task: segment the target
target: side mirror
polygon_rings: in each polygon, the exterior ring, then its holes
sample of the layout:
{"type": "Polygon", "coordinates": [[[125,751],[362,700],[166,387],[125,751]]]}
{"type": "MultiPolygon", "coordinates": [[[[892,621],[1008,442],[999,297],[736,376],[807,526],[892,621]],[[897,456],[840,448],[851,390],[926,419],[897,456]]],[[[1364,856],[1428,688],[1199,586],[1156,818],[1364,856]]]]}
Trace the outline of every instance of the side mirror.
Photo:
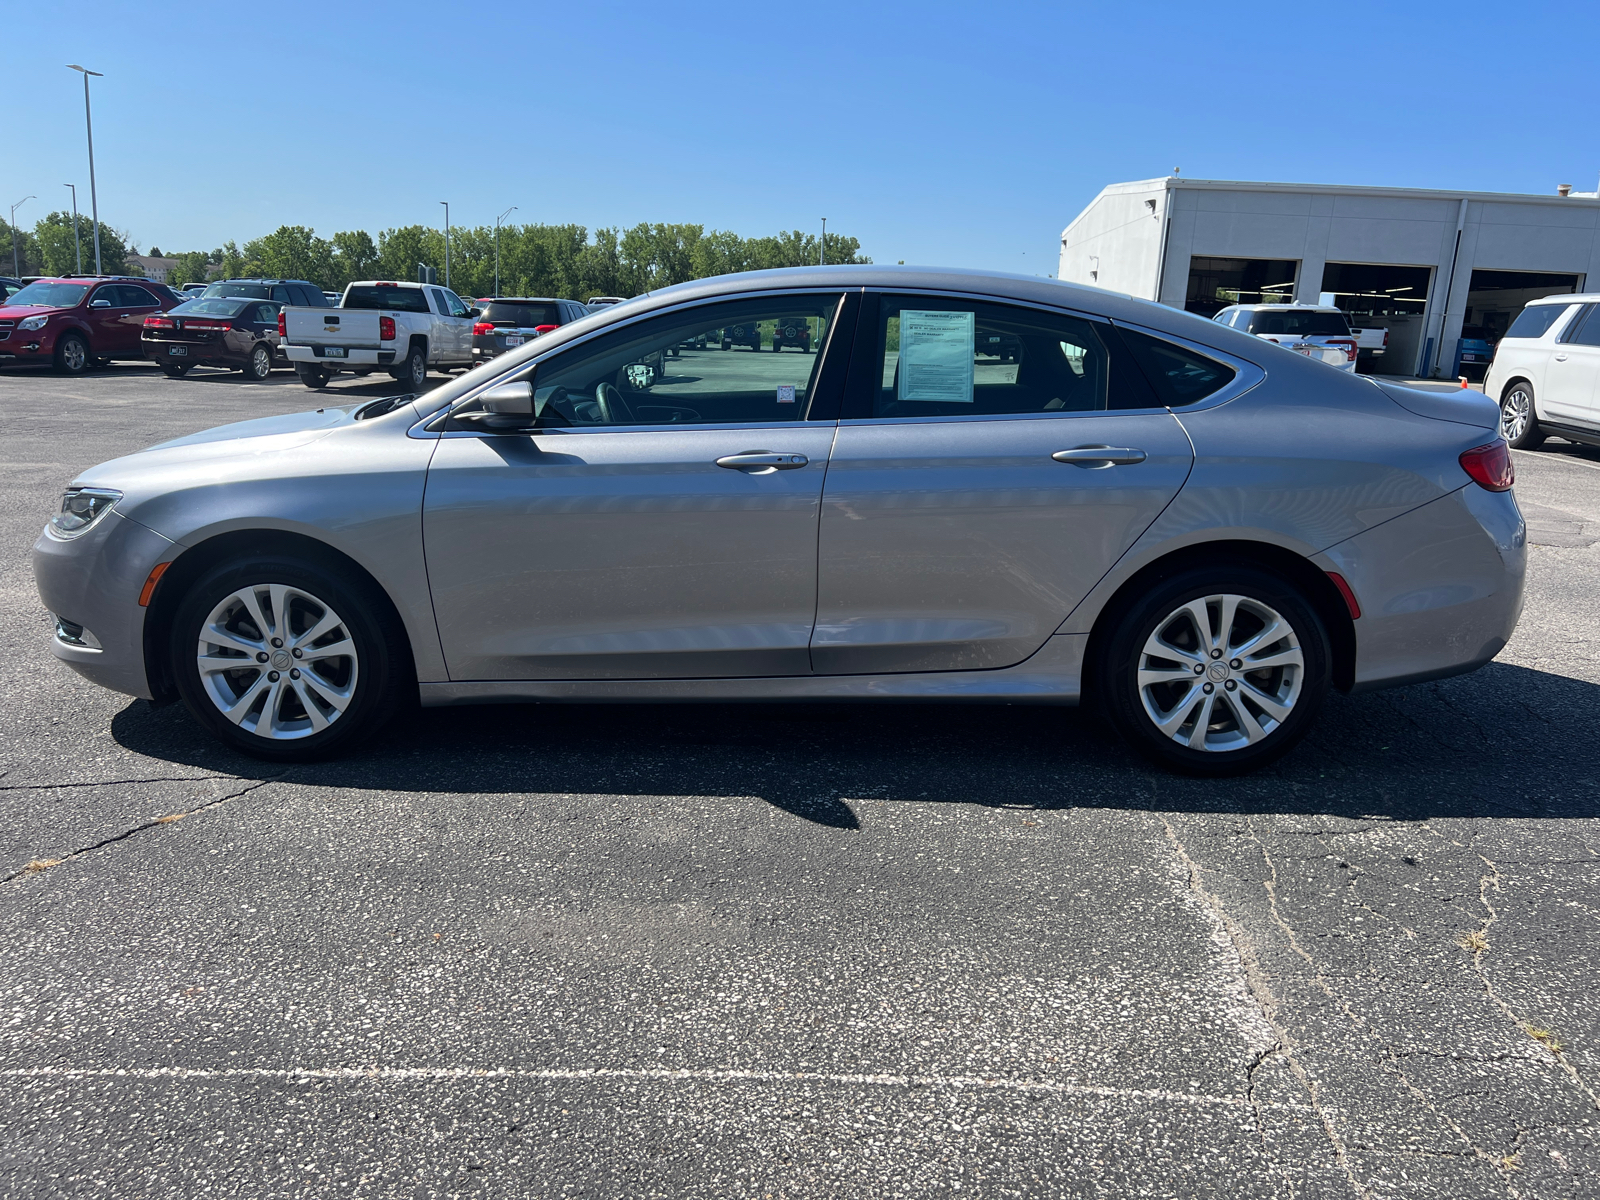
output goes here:
{"type": "Polygon", "coordinates": [[[470,319],[475,319],[481,315],[482,310],[477,307],[469,307],[464,315],[470,319]]]}
{"type": "Polygon", "coordinates": [[[485,412],[493,414],[525,416],[533,416],[533,389],[531,383],[525,381],[496,386],[479,397],[485,412]]]}
{"type": "Polygon", "coordinates": [[[90,308],[107,308],[111,307],[111,302],[106,299],[97,299],[90,301],[90,308]]]}

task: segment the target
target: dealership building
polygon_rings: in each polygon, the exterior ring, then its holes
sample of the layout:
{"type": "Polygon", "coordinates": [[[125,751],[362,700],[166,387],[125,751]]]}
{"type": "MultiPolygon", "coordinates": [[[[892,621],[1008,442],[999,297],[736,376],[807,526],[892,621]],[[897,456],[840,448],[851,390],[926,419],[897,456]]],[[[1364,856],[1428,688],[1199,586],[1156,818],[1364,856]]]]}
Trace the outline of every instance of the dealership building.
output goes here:
{"type": "Polygon", "coordinates": [[[1160,301],[1207,317],[1233,303],[1332,303],[1345,311],[1355,326],[1389,330],[1388,348],[1372,369],[1396,376],[1455,376],[1463,337],[1496,342],[1522,307],[1537,296],[1584,291],[1587,279],[1600,291],[1600,198],[1593,192],[1532,195],[1199,180],[1174,176],[1107,186],[1062,233],[1059,278],[1160,301]]]}

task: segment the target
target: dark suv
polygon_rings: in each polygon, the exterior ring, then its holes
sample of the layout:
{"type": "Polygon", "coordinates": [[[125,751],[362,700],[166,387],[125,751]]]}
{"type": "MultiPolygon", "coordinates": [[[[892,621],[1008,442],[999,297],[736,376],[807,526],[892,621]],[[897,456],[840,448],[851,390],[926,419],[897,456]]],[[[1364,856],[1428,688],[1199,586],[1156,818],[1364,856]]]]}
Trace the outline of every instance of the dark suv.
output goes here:
{"type": "Polygon", "coordinates": [[[478,314],[474,319],[472,349],[474,363],[483,362],[563,325],[589,314],[588,308],[574,301],[551,298],[497,297],[477,300],[478,314]]]}
{"type": "Polygon", "coordinates": [[[811,332],[808,320],[802,316],[779,320],[773,332],[772,347],[773,351],[779,351],[785,346],[797,346],[809,354],[811,347],[811,332]]]}
{"type": "Polygon", "coordinates": [[[738,324],[725,327],[722,332],[721,348],[725,351],[736,345],[743,345],[759,352],[761,346],[761,337],[759,324],[753,322],[745,324],[738,324]]]}
{"type": "Polygon", "coordinates": [[[285,305],[315,307],[332,307],[320,288],[304,280],[258,279],[220,280],[207,284],[201,298],[234,298],[276,301],[285,305]]]}
{"type": "Polygon", "coordinates": [[[52,363],[59,372],[75,375],[115,359],[137,360],[146,358],[140,337],[146,317],[175,307],[181,299],[163,285],[134,277],[67,276],[37,279],[14,294],[0,308],[0,361],[52,363]]]}

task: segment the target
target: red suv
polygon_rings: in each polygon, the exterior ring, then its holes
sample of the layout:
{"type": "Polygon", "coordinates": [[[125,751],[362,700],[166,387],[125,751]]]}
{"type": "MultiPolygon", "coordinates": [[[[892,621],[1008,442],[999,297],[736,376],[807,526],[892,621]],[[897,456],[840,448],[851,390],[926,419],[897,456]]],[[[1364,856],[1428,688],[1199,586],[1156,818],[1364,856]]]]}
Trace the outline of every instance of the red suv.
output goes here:
{"type": "Polygon", "coordinates": [[[146,356],[140,337],[146,316],[175,307],[182,300],[162,285],[135,278],[90,276],[69,276],[34,280],[0,306],[0,363],[51,362],[59,372],[75,375],[114,359],[143,360],[146,356]]]}

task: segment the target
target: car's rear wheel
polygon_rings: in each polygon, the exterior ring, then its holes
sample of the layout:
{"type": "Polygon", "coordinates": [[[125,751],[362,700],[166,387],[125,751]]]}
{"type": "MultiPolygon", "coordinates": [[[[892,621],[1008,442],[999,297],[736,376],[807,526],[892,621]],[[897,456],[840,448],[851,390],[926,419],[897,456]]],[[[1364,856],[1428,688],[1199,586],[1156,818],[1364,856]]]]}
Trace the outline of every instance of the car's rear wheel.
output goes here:
{"type": "Polygon", "coordinates": [[[1194,569],[1160,584],[1135,601],[1117,623],[1094,666],[1094,686],[1109,722],[1138,750],[1171,769],[1204,777],[1236,774],[1259,767],[1288,751],[1310,729],[1331,681],[1328,635],[1313,606],[1288,582],[1261,569],[1242,565],[1194,569]]]}
{"type": "Polygon", "coordinates": [[[78,333],[68,333],[58,341],[55,356],[55,368],[62,373],[70,375],[80,375],[86,372],[91,364],[91,358],[86,340],[78,333]]]}
{"type": "Polygon", "coordinates": [[[180,602],[170,641],[171,669],[186,707],[198,722],[230,746],[257,757],[283,761],[303,761],[325,756],[376,730],[397,708],[409,661],[402,632],[371,588],[316,563],[285,557],[259,556],[221,564],[197,581],[180,602]]]}
{"type": "Polygon", "coordinates": [[[257,381],[264,381],[269,377],[272,366],[272,355],[270,347],[264,343],[258,343],[253,349],[246,370],[248,377],[257,381]]]}
{"type": "Polygon", "coordinates": [[[1524,380],[1517,380],[1507,387],[1501,398],[1501,433],[1511,447],[1519,449],[1537,449],[1549,436],[1538,423],[1533,385],[1524,380]]]}
{"type": "Polygon", "coordinates": [[[427,369],[426,357],[421,347],[412,347],[396,374],[397,380],[403,385],[413,391],[421,391],[425,385],[427,369]]]}
{"type": "Polygon", "coordinates": [[[301,365],[297,367],[297,373],[301,381],[305,386],[315,389],[322,389],[329,383],[330,375],[326,370],[314,366],[301,365]]]}
{"type": "Polygon", "coordinates": [[[189,364],[162,364],[161,370],[170,378],[181,378],[185,376],[190,368],[189,364]]]}

